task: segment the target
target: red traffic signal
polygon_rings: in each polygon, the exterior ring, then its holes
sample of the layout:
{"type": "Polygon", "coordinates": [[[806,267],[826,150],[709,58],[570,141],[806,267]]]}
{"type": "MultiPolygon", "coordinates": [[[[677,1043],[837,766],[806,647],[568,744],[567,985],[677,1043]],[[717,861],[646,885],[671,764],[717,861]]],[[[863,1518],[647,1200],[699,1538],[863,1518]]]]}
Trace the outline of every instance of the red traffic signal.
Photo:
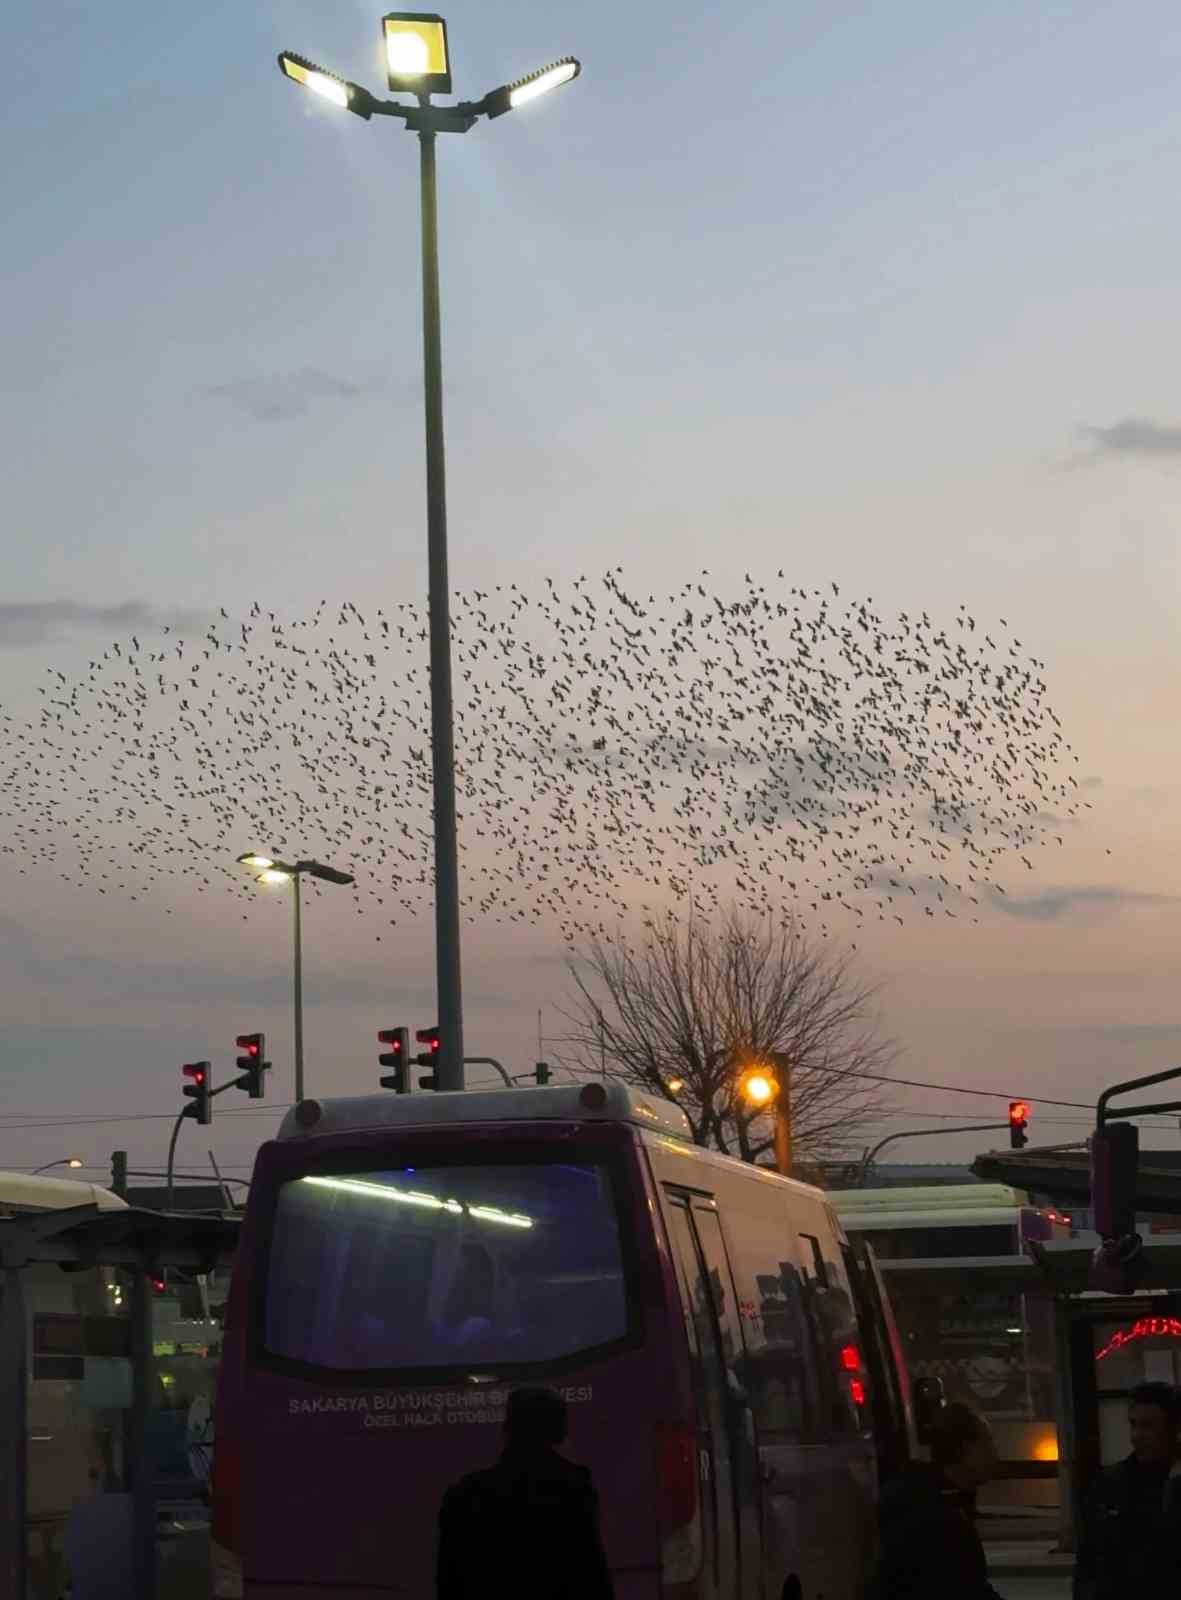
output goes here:
{"type": "Polygon", "coordinates": [[[183,1064],[182,1075],[188,1081],[183,1088],[183,1096],[195,1103],[186,1109],[185,1114],[191,1116],[201,1125],[210,1125],[212,1117],[211,1069],[208,1061],[183,1064]]]}
{"type": "Polygon", "coordinates": [[[1009,1124],[1011,1148],[1016,1149],[1023,1148],[1027,1143],[1027,1131],[1030,1112],[1029,1104],[1021,1099],[1009,1103],[1009,1124]]]}
{"type": "Polygon", "coordinates": [[[245,1088],[251,1098],[263,1098],[263,1073],[271,1064],[265,1060],[265,1035],[261,1033],[242,1035],[236,1037],[236,1047],[240,1053],[236,1060],[236,1068],[242,1076],[237,1086],[245,1088]]]}
{"type": "MultiPolygon", "coordinates": [[[[440,1046],[440,1031],[438,1026],[416,1030],[415,1038],[417,1042],[428,1047],[415,1057],[415,1064],[421,1067],[436,1068],[440,1046]]],[[[419,1080],[420,1086],[425,1089],[438,1089],[437,1072],[433,1071],[428,1076],[419,1080]]]]}
{"type": "Polygon", "coordinates": [[[410,1093],[411,1089],[409,1045],[410,1035],[408,1027],[381,1030],[378,1034],[378,1042],[387,1048],[379,1056],[379,1065],[393,1070],[379,1078],[382,1087],[392,1089],[399,1093],[410,1093]]]}

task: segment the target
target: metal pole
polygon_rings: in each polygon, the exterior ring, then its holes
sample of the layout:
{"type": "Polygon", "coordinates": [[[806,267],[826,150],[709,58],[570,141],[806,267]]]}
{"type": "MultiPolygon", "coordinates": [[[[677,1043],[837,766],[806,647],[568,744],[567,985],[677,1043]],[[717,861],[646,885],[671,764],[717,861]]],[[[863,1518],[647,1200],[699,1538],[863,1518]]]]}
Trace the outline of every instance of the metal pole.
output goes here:
{"type": "Polygon", "coordinates": [[[778,1073],[779,1088],[775,1103],[774,1112],[775,1161],[777,1170],[785,1176],[790,1176],[792,1161],[791,1105],[791,1079],[789,1070],[781,1068],[778,1073]]]}
{"type": "Polygon", "coordinates": [[[939,1136],[966,1132],[987,1131],[995,1131],[1006,1128],[1010,1125],[1006,1124],[967,1125],[948,1128],[941,1128],[914,1130],[903,1130],[887,1136],[866,1152],[861,1165],[858,1187],[864,1187],[869,1169],[879,1152],[887,1145],[899,1139],[927,1136],[939,1136]]]}
{"type": "Polygon", "coordinates": [[[295,1099],[297,1105],[304,1097],[303,1018],[302,989],[301,877],[297,870],[293,875],[293,976],[294,1024],[295,1099]]]}
{"type": "Polygon", "coordinates": [[[462,1090],[465,1082],[463,1036],[450,624],[446,518],[435,136],[433,129],[419,128],[428,547],[428,587],[434,831],[437,997],[440,1044],[437,1073],[440,1090],[462,1090]]]}
{"type": "Polygon", "coordinates": [[[188,1113],[188,1107],[178,1115],[173,1128],[169,1144],[166,1173],[167,1193],[167,1208],[170,1213],[173,1209],[174,1163],[176,1145],[181,1127],[188,1113]]]}
{"type": "Polygon", "coordinates": [[[485,1065],[493,1067],[500,1075],[507,1087],[513,1087],[513,1080],[500,1062],[494,1058],[486,1057],[465,1058],[465,1065],[485,1065]]]}
{"type": "Polygon", "coordinates": [[[27,1465],[28,1443],[27,1313],[21,1269],[7,1264],[0,1272],[0,1593],[17,1598],[26,1594],[27,1564],[27,1465]]]}
{"type": "Polygon", "coordinates": [[[133,1281],[131,1338],[132,1342],[133,1398],[131,1425],[131,1451],[133,1518],[133,1540],[132,1563],[134,1600],[156,1600],[156,1502],[150,1432],[154,1379],[152,1290],[148,1272],[142,1267],[136,1270],[133,1281]]]}

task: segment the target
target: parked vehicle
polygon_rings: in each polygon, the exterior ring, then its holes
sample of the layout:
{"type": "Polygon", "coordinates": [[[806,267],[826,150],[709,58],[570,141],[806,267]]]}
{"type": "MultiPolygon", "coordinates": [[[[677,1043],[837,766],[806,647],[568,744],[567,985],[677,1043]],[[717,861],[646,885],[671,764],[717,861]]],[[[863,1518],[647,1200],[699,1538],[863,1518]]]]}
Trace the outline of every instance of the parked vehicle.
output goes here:
{"type": "Polygon", "coordinates": [[[820,1191],[694,1146],[682,1111],[614,1084],[302,1102],[259,1153],[227,1307],[217,1403],[213,1503],[217,1595],[290,1600],[432,1595],[435,1517],[444,1489],[467,1471],[496,1459],[507,1390],[519,1381],[557,1386],[570,1404],[570,1454],[592,1469],[601,1500],[603,1535],[620,1600],[855,1600],[873,1564],[878,1449],[904,1460],[909,1449],[909,1402],[883,1288],[868,1253],[854,1254],[820,1191]]]}
{"type": "Polygon", "coordinates": [[[1052,1302],[1041,1285],[1027,1246],[1070,1237],[1070,1221],[1054,1210],[1034,1208],[1022,1192],[1000,1185],[977,1184],[830,1191],[829,1198],[855,1246],[871,1245],[887,1283],[902,1335],[901,1347],[912,1384],[940,1383],[947,1399],[967,1404],[987,1416],[1001,1455],[1000,1475],[989,1491],[990,1503],[1053,1506],[1058,1494],[1052,1302]]]}

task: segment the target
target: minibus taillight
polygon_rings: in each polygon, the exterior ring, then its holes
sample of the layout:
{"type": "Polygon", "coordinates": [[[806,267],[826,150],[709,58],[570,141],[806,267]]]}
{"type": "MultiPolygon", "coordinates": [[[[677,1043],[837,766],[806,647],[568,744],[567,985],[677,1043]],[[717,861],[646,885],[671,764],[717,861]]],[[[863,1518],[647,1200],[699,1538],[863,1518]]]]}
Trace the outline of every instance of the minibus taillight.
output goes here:
{"type": "Polygon", "coordinates": [[[662,1582],[665,1587],[690,1583],[699,1573],[702,1557],[698,1449],[694,1429],[677,1425],[657,1425],[656,1436],[659,1523],[662,1557],[662,1582]]]}

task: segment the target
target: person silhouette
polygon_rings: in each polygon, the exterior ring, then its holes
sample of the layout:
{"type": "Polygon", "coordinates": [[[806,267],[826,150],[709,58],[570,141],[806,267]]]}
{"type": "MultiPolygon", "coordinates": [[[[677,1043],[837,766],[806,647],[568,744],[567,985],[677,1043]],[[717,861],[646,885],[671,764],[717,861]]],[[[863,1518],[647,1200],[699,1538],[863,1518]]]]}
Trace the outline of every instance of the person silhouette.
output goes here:
{"type": "Polygon", "coordinates": [[[506,1406],[505,1447],[496,1466],[468,1474],[445,1492],[438,1517],[437,1600],[477,1600],[496,1593],[512,1594],[515,1600],[613,1600],[613,1586],[600,1535],[597,1498],[589,1470],[557,1453],[567,1434],[567,1409],[564,1399],[550,1388],[528,1387],[511,1392],[506,1406]]]}

